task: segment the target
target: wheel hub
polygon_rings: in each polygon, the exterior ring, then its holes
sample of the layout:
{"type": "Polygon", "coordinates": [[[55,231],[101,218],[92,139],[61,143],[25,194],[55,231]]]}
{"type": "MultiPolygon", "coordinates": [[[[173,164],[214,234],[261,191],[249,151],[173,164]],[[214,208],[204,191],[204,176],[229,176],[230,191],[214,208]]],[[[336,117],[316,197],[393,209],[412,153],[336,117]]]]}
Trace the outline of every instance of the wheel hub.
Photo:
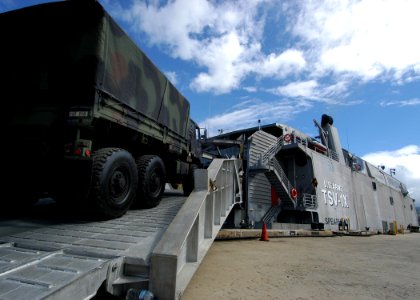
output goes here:
{"type": "Polygon", "coordinates": [[[151,192],[155,194],[160,192],[161,184],[161,180],[159,175],[154,172],[151,177],[150,184],[151,182],[151,184],[150,188],[151,192]]]}
{"type": "Polygon", "coordinates": [[[112,175],[111,182],[111,191],[113,196],[116,197],[121,196],[119,195],[123,194],[126,189],[127,185],[127,179],[125,175],[122,171],[118,170],[112,175]]]}

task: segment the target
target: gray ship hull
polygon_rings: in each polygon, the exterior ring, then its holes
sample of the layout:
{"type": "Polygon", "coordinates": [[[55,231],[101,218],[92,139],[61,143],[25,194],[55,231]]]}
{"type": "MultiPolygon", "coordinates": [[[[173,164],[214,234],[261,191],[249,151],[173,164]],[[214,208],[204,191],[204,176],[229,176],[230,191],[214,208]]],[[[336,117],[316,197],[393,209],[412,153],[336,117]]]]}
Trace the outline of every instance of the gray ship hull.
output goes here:
{"type": "Polygon", "coordinates": [[[393,185],[387,182],[392,180],[387,174],[381,173],[373,166],[365,162],[365,167],[358,171],[337,162],[324,156],[318,155],[314,155],[313,164],[315,175],[319,180],[319,184],[317,188],[318,207],[316,211],[319,215],[320,222],[324,222],[326,228],[336,230],[341,219],[348,219],[349,229],[360,230],[366,230],[384,232],[391,230],[390,223],[396,222],[397,224],[405,229],[410,225],[418,226],[418,222],[413,199],[408,196],[404,196],[400,188],[393,185]]]}
{"type": "MultiPolygon", "coordinates": [[[[332,126],[332,118],[324,115],[321,126],[315,121],[320,131],[320,141],[316,140],[293,128],[278,123],[234,132],[218,136],[218,140],[227,139],[242,140],[245,148],[244,157],[246,163],[244,192],[247,202],[240,212],[235,212],[235,227],[243,226],[260,228],[264,222],[268,228],[301,229],[322,229],[352,231],[365,231],[387,233],[419,226],[414,200],[409,195],[406,186],[395,178],[360,158],[341,148],[337,129],[332,126]]],[[[229,153],[233,152],[231,147],[225,150],[229,153]]],[[[223,155],[224,151],[219,148],[218,152],[223,155]]]]}

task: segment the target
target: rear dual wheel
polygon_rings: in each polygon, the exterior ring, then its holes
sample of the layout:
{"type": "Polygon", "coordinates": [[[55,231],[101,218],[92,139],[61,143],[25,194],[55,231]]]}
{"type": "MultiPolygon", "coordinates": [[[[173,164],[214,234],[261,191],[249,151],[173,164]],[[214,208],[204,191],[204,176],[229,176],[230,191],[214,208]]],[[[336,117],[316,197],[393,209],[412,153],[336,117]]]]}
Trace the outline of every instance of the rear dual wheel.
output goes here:
{"type": "Polygon", "coordinates": [[[130,153],[125,150],[118,148],[104,148],[95,152],[93,157],[92,180],[89,203],[94,212],[102,219],[116,218],[124,215],[133,203],[136,197],[136,204],[143,208],[149,208],[156,207],[160,202],[165,186],[165,169],[163,161],[157,155],[143,155],[136,162],[130,153]]]}
{"type": "Polygon", "coordinates": [[[140,157],[137,161],[137,167],[139,178],[139,183],[137,193],[137,206],[144,208],[150,208],[155,207],[159,204],[163,194],[165,187],[165,169],[163,161],[158,156],[154,155],[145,155],[140,157]]]}
{"type": "Polygon", "coordinates": [[[133,202],[135,197],[138,184],[138,174],[136,164],[131,154],[125,150],[118,148],[104,148],[95,152],[93,157],[92,180],[90,195],[90,204],[95,213],[101,218],[105,219],[116,218],[125,214],[133,202]]]}

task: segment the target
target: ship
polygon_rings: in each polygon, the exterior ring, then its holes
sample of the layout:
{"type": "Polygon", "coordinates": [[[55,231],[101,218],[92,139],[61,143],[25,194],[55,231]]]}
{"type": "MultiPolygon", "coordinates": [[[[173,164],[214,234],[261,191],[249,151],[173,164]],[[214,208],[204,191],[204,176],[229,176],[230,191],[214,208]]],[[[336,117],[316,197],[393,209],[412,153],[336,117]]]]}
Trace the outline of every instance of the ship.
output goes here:
{"type": "Polygon", "coordinates": [[[217,157],[239,157],[243,159],[242,180],[244,203],[232,212],[225,227],[246,228],[260,228],[265,224],[267,228],[297,230],[295,229],[327,230],[349,232],[395,233],[405,230],[418,230],[419,223],[415,206],[415,199],[411,198],[406,185],[381,168],[342,148],[338,131],[333,124],[333,117],[323,113],[320,122],[313,120],[320,134],[316,137],[312,137],[292,127],[277,123],[244,129],[221,134],[211,138],[208,147],[204,147],[204,157],[212,158],[217,157]]]}

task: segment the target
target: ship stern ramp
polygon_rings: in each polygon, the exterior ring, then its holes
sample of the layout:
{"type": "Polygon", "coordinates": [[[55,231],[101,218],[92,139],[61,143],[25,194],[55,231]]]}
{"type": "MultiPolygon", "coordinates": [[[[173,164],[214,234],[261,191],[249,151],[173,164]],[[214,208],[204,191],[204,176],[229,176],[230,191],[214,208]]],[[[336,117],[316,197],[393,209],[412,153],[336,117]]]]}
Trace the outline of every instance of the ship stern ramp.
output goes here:
{"type": "Polygon", "coordinates": [[[105,221],[88,221],[69,218],[68,213],[55,207],[33,207],[39,213],[28,217],[23,216],[18,219],[0,218],[0,299],[91,299],[103,284],[105,289],[112,294],[122,296],[129,287],[140,288],[148,288],[150,263],[150,255],[162,235],[186,200],[183,196],[172,194],[166,195],[159,206],[149,210],[131,210],[121,218],[105,221]]]}
{"type": "MultiPolygon", "coordinates": [[[[158,207],[145,210],[131,210],[121,218],[105,221],[84,221],[69,219],[68,212],[62,212],[63,218],[54,210],[41,213],[35,217],[20,217],[0,215],[0,300],[39,299],[89,299],[94,297],[99,289],[124,298],[129,288],[142,289],[149,289],[160,299],[178,299],[191,279],[233,206],[242,201],[239,173],[239,160],[215,159],[206,170],[197,170],[195,176],[196,188],[187,199],[176,192],[166,194],[158,207]]],[[[35,211],[43,208],[35,207],[35,211]]]]}

